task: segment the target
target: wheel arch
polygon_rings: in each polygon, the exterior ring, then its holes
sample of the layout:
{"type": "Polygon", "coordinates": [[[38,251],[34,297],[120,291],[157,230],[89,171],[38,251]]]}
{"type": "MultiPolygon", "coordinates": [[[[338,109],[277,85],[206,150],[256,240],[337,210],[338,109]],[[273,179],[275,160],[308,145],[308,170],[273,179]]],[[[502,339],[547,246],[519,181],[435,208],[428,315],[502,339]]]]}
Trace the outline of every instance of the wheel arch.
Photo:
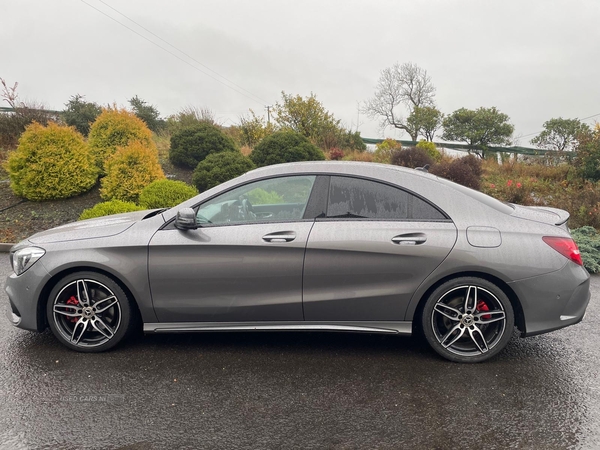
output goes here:
{"type": "Polygon", "coordinates": [[[98,273],[108,277],[118,284],[132,302],[133,311],[136,319],[141,323],[141,314],[137,300],[132,291],[118,276],[111,272],[95,266],[76,266],[63,269],[52,276],[44,286],[41,291],[37,301],[37,325],[38,331],[44,331],[48,326],[48,322],[46,314],[46,306],[49,299],[50,292],[62,278],[73,273],[86,271],[98,273]]]}
{"type": "Polygon", "coordinates": [[[430,286],[426,290],[420,297],[415,307],[412,319],[413,334],[421,332],[421,318],[425,303],[434,290],[444,283],[455,278],[466,277],[475,277],[484,279],[496,285],[506,294],[510,301],[514,311],[515,317],[515,324],[521,333],[525,333],[526,330],[523,309],[520,300],[515,292],[507,283],[497,276],[485,272],[475,271],[463,271],[450,274],[437,280],[430,286]]]}

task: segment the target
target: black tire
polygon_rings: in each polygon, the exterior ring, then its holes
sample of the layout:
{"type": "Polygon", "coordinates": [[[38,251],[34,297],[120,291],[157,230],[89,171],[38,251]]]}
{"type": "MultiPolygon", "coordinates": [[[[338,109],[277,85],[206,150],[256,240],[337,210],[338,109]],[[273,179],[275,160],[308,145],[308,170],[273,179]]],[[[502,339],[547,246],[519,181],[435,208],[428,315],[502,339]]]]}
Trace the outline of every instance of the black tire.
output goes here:
{"type": "Polygon", "coordinates": [[[486,361],[500,352],[511,339],[514,329],[514,312],[510,301],[502,289],[487,280],[475,277],[461,277],[446,282],[438,287],[429,297],[424,306],[421,322],[422,331],[429,344],[438,354],[453,362],[474,363],[486,361]]]}
{"type": "Polygon", "coordinates": [[[67,275],[56,284],[50,293],[47,303],[46,311],[48,323],[53,333],[60,342],[72,350],[91,353],[109,350],[121,342],[128,334],[132,328],[134,317],[130,300],[123,290],[113,279],[100,273],[89,271],[82,271],[67,275]]]}

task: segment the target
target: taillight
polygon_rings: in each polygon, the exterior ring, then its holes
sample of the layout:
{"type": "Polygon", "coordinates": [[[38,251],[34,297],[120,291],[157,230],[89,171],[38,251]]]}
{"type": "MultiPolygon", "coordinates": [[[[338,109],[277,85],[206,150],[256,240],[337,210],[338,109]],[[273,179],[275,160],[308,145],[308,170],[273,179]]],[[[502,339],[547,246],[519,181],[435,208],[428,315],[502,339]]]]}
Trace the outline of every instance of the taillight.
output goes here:
{"type": "Polygon", "coordinates": [[[543,241],[555,250],[567,258],[579,265],[583,266],[583,262],[581,258],[580,252],[574,240],[570,238],[547,236],[543,236],[543,241]]]}

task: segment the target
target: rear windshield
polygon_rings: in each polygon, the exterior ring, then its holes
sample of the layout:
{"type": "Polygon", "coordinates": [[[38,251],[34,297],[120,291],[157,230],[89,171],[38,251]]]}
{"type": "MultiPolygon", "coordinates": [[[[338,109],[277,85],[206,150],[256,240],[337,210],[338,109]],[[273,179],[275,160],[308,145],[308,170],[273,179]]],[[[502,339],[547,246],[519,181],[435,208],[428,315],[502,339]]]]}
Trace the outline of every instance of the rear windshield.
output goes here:
{"type": "Polygon", "coordinates": [[[440,177],[436,177],[441,183],[453,188],[466,195],[498,211],[509,215],[513,213],[514,208],[508,204],[500,201],[479,191],[474,190],[440,177]]]}

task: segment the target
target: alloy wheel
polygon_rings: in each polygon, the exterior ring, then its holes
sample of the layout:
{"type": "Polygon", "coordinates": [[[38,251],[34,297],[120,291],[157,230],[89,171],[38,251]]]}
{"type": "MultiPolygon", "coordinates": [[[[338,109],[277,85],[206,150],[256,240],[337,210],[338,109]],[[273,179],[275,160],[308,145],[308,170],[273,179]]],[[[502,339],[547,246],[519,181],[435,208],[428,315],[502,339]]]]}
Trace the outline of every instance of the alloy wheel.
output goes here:
{"type": "Polygon", "coordinates": [[[468,284],[455,287],[443,294],[435,304],[431,316],[431,325],[436,340],[442,348],[456,355],[467,357],[480,356],[488,353],[503,339],[507,325],[507,313],[502,303],[496,295],[489,290],[480,286],[468,284]]]}
{"type": "Polygon", "coordinates": [[[53,319],[58,332],[65,341],[72,345],[82,348],[90,348],[102,346],[112,340],[118,332],[122,319],[122,309],[118,296],[106,285],[96,280],[84,278],[71,281],[62,288],[55,297],[52,306],[53,319]]]}

